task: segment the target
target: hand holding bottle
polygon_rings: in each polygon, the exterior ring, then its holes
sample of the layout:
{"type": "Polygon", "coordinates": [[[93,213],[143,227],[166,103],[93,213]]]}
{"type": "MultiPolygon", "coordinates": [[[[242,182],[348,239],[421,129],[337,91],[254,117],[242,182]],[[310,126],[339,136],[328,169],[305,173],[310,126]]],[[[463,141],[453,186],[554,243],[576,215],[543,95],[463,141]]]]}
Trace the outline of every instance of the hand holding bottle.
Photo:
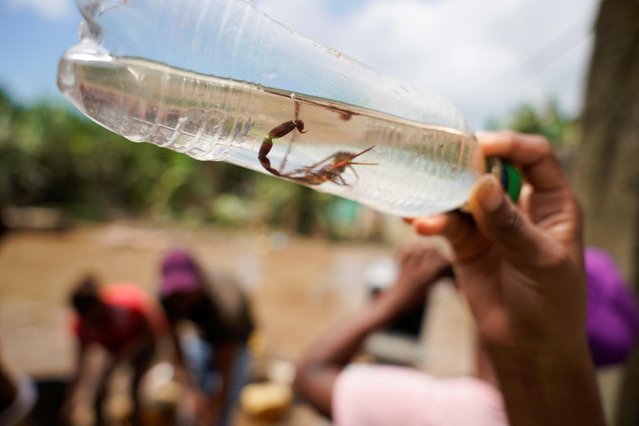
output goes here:
{"type": "Polygon", "coordinates": [[[454,263],[457,280],[468,301],[477,325],[481,343],[485,346],[497,373],[512,424],[523,423],[539,424],[551,420],[560,424],[600,424],[603,420],[592,366],[586,340],[585,321],[585,281],[583,268],[582,219],[576,198],[547,140],[542,137],[505,132],[478,134],[484,155],[501,157],[520,167],[526,180],[518,207],[512,204],[504,194],[493,176],[487,175],[479,179],[470,197],[469,207],[472,217],[459,213],[418,219],[413,222],[416,232],[426,235],[442,234],[451,242],[456,257],[454,263]]]}
{"type": "Polygon", "coordinates": [[[481,177],[471,195],[469,206],[474,222],[459,213],[415,220],[414,225],[419,234],[443,234],[452,242],[456,256],[455,266],[461,285],[479,322],[481,337],[489,345],[522,347],[535,352],[544,349],[546,343],[574,346],[584,340],[585,292],[582,255],[580,211],[575,197],[555,158],[547,141],[541,137],[509,133],[490,133],[479,137],[484,154],[503,157],[521,167],[528,181],[520,201],[521,209],[517,209],[507,198],[492,175],[481,177]],[[529,303],[537,304],[544,301],[538,309],[529,303]],[[519,340],[520,329],[524,337],[524,341],[519,340]],[[576,342],[567,342],[572,337],[576,342]]]}

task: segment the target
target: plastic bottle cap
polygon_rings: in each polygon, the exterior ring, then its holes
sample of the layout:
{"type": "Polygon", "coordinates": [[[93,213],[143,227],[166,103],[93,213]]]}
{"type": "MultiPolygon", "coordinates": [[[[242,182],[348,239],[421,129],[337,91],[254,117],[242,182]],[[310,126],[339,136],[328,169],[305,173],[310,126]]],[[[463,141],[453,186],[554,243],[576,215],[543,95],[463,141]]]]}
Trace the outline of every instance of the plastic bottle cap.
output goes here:
{"type": "Polygon", "coordinates": [[[506,162],[502,161],[502,165],[501,182],[504,189],[507,193],[511,200],[516,203],[519,198],[522,186],[522,179],[521,174],[517,168],[510,164],[506,162]]]}

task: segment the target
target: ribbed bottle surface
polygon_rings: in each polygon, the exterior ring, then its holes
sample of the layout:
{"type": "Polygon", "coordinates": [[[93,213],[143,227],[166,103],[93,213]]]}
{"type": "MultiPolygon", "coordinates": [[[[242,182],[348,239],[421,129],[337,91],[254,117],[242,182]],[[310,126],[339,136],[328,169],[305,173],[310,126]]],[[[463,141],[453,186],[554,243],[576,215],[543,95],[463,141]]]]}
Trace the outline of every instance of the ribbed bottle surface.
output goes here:
{"type": "MultiPolygon", "coordinates": [[[[407,217],[444,212],[460,206],[465,202],[474,181],[484,166],[475,141],[458,114],[446,102],[426,103],[410,90],[346,58],[341,57],[293,33],[293,43],[283,43],[289,50],[279,50],[272,41],[261,40],[271,48],[252,50],[253,59],[242,59],[246,49],[243,40],[254,40],[266,27],[272,38],[275,30],[287,32],[242,1],[203,1],[204,14],[213,13],[209,6],[214,3],[227,3],[218,28],[210,28],[209,32],[217,33],[213,39],[204,38],[201,27],[179,31],[195,32],[190,44],[220,60],[226,51],[229,64],[207,68],[185,59],[184,67],[174,64],[185,52],[169,53],[178,46],[153,47],[151,52],[134,46],[133,37],[113,32],[114,26],[121,30],[145,7],[152,7],[149,2],[129,0],[126,6],[118,7],[125,18],[109,17],[109,9],[99,14],[87,7],[105,2],[80,2],[86,20],[84,41],[66,52],[59,65],[58,86],[79,110],[101,125],[133,141],[150,143],[184,153],[200,160],[224,161],[310,186],[315,189],[352,199],[382,212],[407,217]],[[317,71],[317,78],[306,76],[311,82],[307,87],[289,78],[276,89],[266,83],[276,83],[288,74],[270,66],[273,57],[285,62],[297,57],[303,67],[314,61],[321,65],[337,59],[337,65],[317,71]],[[232,44],[222,42],[233,30],[232,44]],[[318,79],[323,80],[322,89],[313,89],[318,79]],[[354,74],[350,80],[344,74],[349,67],[354,74]],[[152,53],[168,49],[165,56],[152,53]]],[[[169,19],[154,8],[150,20],[169,19]]]]}

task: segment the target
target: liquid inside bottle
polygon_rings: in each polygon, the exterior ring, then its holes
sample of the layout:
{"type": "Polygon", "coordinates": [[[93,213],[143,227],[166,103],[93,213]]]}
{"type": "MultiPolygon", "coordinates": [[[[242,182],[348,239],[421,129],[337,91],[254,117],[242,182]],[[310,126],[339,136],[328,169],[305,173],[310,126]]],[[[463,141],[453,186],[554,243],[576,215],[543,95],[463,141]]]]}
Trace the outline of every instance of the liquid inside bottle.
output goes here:
{"type": "Polygon", "coordinates": [[[85,42],[67,53],[60,63],[58,83],[60,89],[80,111],[101,125],[135,142],[147,142],[183,153],[200,160],[227,162],[309,186],[315,189],[351,199],[385,213],[409,217],[438,213],[451,210],[464,204],[475,179],[485,168],[473,135],[458,130],[412,122],[394,116],[335,102],[242,82],[193,73],[142,59],[111,56],[85,42]],[[271,132],[277,125],[302,121],[304,134],[289,124],[287,133],[278,138],[271,132]],[[264,143],[273,145],[267,155],[260,158],[259,152],[264,143]]]}

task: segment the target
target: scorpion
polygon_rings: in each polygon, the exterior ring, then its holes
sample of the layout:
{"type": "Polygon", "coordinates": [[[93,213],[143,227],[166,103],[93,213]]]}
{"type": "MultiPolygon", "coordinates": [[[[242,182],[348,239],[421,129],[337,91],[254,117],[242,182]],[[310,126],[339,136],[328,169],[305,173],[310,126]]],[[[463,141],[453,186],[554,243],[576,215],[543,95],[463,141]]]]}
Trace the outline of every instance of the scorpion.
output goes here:
{"type": "Polygon", "coordinates": [[[273,146],[273,140],[283,137],[296,130],[301,134],[306,133],[304,122],[299,117],[299,103],[295,104],[295,119],[281,123],[273,128],[263,140],[258,155],[258,159],[262,167],[273,175],[291,180],[305,185],[319,185],[328,181],[340,186],[350,186],[342,176],[347,167],[358,177],[353,165],[378,165],[375,163],[353,162],[354,159],[373,149],[374,145],[356,153],[344,151],[339,151],[313,164],[295,169],[289,172],[284,172],[286,161],[291,148],[290,144],[279,168],[274,168],[268,156],[273,146]]]}

